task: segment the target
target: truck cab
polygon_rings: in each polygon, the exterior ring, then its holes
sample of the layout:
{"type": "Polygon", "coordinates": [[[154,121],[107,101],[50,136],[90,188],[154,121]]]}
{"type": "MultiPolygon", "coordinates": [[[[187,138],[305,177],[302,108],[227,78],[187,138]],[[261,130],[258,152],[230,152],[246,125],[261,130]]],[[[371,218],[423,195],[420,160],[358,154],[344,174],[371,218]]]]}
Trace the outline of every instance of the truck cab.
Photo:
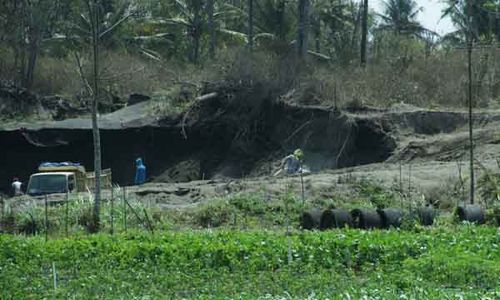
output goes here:
{"type": "MultiPolygon", "coordinates": [[[[95,172],[87,172],[84,167],[78,163],[66,162],[59,163],[55,162],[46,162],[39,165],[38,172],[30,176],[30,178],[27,189],[27,194],[31,196],[36,196],[61,193],[78,192],[82,192],[91,191],[95,184],[95,172]]],[[[111,169],[103,169],[101,172],[101,189],[108,189],[112,187],[111,169]]]]}
{"type": "Polygon", "coordinates": [[[27,194],[31,196],[36,196],[52,194],[60,193],[64,193],[71,192],[75,190],[76,182],[75,174],[71,172],[45,172],[41,173],[36,173],[30,176],[29,183],[27,189],[27,194]]]}

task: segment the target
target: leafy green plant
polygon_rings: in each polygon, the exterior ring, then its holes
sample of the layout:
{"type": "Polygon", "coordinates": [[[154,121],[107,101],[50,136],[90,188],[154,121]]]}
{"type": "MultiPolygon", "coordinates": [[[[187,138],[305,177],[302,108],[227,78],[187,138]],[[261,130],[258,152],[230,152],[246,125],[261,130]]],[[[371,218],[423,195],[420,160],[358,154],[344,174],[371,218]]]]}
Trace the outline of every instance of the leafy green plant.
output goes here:
{"type": "Polygon", "coordinates": [[[46,243],[42,237],[26,237],[0,234],[0,297],[4,299],[37,297],[63,299],[70,297],[92,299],[131,297],[135,298],[244,299],[276,299],[288,293],[287,299],[326,298],[342,300],[346,293],[352,298],[397,299],[404,296],[415,299],[453,298],[459,295],[472,299],[487,297],[498,298],[497,276],[500,265],[499,240],[496,228],[461,225],[453,227],[422,228],[418,231],[376,231],[342,230],[326,232],[306,232],[292,231],[287,236],[281,231],[238,231],[216,230],[161,232],[154,235],[135,230],[113,236],[105,234],[76,236],[60,239],[49,239],[46,243]],[[56,266],[58,289],[53,289],[52,265],[56,266]],[[287,259],[290,252],[292,257],[291,264],[287,259]],[[344,294],[339,299],[339,290],[344,294]]]}
{"type": "Polygon", "coordinates": [[[17,225],[16,224],[16,216],[12,211],[8,211],[0,220],[0,232],[3,233],[15,233],[17,225]]]}
{"type": "Polygon", "coordinates": [[[201,205],[195,212],[193,217],[195,224],[205,228],[219,227],[228,223],[234,215],[234,210],[229,204],[227,200],[223,199],[219,199],[210,202],[206,204],[201,205]]]}
{"type": "Polygon", "coordinates": [[[369,200],[374,207],[381,208],[386,208],[392,205],[395,201],[395,194],[382,186],[374,183],[368,180],[359,180],[356,186],[361,197],[369,200]]]}
{"type": "MultiPolygon", "coordinates": [[[[479,167],[480,166],[483,173],[478,179],[477,183],[479,192],[484,202],[489,206],[494,205],[500,205],[500,171],[495,171],[490,169],[483,165],[484,164],[479,163],[479,167]]],[[[500,170],[500,160],[497,160],[498,170],[500,170]]]]}

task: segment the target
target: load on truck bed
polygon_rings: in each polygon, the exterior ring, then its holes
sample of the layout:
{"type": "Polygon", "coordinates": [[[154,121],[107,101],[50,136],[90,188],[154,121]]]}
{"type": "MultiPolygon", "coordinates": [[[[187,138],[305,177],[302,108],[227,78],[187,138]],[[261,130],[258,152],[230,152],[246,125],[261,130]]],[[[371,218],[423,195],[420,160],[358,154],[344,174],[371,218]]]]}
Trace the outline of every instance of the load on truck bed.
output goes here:
{"type": "MultiPolygon", "coordinates": [[[[77,163],[68,162],[56,163],[51,162],[39,164],[38,173],[32,174],[28,183],[27,194],[33,196],[52,194],[56,193],[79,192],[92,191],[95,185],[95,172],[86,172],[85,167],[77,163]]],[[[112,184],[111,169],[103,169],[101,172],[101,188],[106,189],[111,188],[112,184]]]]}

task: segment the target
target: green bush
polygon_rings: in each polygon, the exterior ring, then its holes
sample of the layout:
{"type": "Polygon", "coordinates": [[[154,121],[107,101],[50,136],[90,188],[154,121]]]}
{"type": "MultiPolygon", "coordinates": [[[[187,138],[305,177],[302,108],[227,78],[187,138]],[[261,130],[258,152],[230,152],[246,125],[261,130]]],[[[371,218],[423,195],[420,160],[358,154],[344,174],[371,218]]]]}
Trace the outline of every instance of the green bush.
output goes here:
{"type": "Polygon", "coordinates": [[[195,210],[193,218],[195,223],[196,224],[204,228],[218,227],[222,226],[226,224],[230,221],[232,216],[236,213],[227,200],[221,199],[219,200],[215,200],[201,206],[195,210]]]}
{"type": "Polygon", "coordinates": [[[357,183],[357,190],[361,197],[366,199],[370,201],[372,205],[378,208],[385,208],[389,207],[394,204],[395,200],[395,194],[391,191],[377,184],[367,180],[362,180],[357,183]]]}

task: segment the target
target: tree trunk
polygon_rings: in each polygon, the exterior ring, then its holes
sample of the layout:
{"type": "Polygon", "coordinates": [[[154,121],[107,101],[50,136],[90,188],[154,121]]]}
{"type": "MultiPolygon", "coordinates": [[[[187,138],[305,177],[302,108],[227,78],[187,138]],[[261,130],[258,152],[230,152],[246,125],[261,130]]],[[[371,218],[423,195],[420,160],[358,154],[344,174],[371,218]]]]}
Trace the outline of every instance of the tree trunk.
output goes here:
{"type": "Polygon", "coordinates": [[[210,38],[209,52],[210,58],[215,59],[216,41],[215,29],[214,18],[214,0],[208,0],[207,4],[208,22],[208,26],[209,30],[210,38]]]}
{"type": "Polygon", "coordinates": [[[321,51],[321,22],[319,18],[317,19],[315,26],[315,51],[318,53],[322,52],[321,51]]]}
{"type": "Polygon", "coordinates": [[[356,50],[357,53],[358,38],[358,34],[360,22],[363,10],[363,3],[360,3],[359,5],[355,17],[353,14],[352,19],[354,23],[354,27],[351,40],[351,48],[356,50]]]}
{"type": "Polygon", "coordinates": [[[299,5],[298,9],[299,13],[299,19],[298,38],[297,42],[299,57],[303,59],[307,56],[308,44],[309,10],[309,0],[299,0],[299,5]]]}
{"type": "Polygon", "coordinates": [[[361,44],[360,48],[361,55],[360,60],[361,66],[365,66],[366,65],[367,57],[367,45],[368,25],[368,0],[364,0],[363,12],[362,23],[362,29],[361,44]]]}
{"type": "Polygon", "coordinates": [[[18,84],[23,85],[25,80],[26,60],[26,54],[27,50],[26,43],[26,20],[25,15],[27,11],[26,7],[24,2],[20,2],[19,7],[19,15],[17,16],[20,20],[19,36],[18,43],[18,51],[19,57],[16,73],[17,71],[17,78],[18,84]]]}
{"type": "Polygon", "coordinates": [[[34,73],[38,56],[39,48],[39,41],[40,35],[39,30],[35,28],[29,35],[28,53],[28,62],[26,70],[24,74],[24,78],[23,79],[24,83],[24,87],[29,90],[32,86],[34,81],[34,73]]]}
{"type": "Polygon", "coordinates": [[[200,40],[201,36],[201,23],[200,8],[198,5],[195,9],[194,15],[193,26],[193,55],[192,62],[196,64],[198,63],[199,57],[200,40]]]}
{"type": "Polygon", "coordinates": [[[89,4],[89,13],[91,16],[91,23],[93,55],[93,91],[92,114],[92,126],[94,150],[94,170],[95,174],[94,201],[94,228],[96,232],[99,231],[100,223],[100,212],[101,190],[101,155],[100,134],[97,115],[98,115],[99,87],[99,43],[98,0],[93,0],[92,4],[93,8],[91,10],[89,4]]]}
{"type": "Polygon", "coordinates": [[[473,124],[472,111],[473,107],[472,98],[472,52],[473,42],[471,37],[469,37],[467,55],[468,53],[468,104],[469,114],[468,119],[469,131],[470,169],[470,203],[474,204],[475,193],[474,158],[474,153],[473,130],[473,124]]]}
{"type": "Polygon", "coordinates": [[[285,16],[285,0],[280,0],[278,4],[277,12],[278,14],[278,39],[282,42],[285,38],[284,18],[285,16]]]}
{"type": "Polygon", "coordinates": [[[253,33],[253,17],[254,19],[253,10],[253,0],[248,0],[248,46],[251,51],[253,48],[253,38],[254,40],[253,33]]]}

